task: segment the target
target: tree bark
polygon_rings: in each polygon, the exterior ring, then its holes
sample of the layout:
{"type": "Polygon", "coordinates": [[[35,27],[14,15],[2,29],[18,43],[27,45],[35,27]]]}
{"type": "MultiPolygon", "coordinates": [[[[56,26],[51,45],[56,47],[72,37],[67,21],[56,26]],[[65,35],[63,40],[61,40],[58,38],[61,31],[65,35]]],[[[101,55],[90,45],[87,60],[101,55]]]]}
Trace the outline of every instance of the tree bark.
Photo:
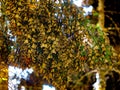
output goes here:
{"type": "Polygon", "coordinates": [[[98,10],[99,14],[98,19],[98,23],[100,27],[103,31],[106,31],[104,28],[105,17],[104,14],[104,0],[98,0],[98,10]]]}

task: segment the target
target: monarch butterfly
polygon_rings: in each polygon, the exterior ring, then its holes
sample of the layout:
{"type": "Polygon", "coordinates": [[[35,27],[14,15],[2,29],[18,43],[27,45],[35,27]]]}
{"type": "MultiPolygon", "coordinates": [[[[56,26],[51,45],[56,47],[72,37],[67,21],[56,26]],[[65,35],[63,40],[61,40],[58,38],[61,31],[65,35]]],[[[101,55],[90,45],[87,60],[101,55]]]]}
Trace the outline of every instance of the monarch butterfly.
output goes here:
{"type": "Polygon", "coordinates": [[[84,56],[82,56],[81,55],[80,60],[84,61],[82,60],[86,60],[88,59],[84,56]]]}
{"type": "Polygon", "coordinates": [[[17,35],[22,35],[22,32],[21,31],[17,31],[16,34],[17,35]]]}
{"type": "Polygon", "coordinates": [[[26,65],[28,66],[30,64],[31,58],[25,57],[24,56],[25,64],[26,65]]]}

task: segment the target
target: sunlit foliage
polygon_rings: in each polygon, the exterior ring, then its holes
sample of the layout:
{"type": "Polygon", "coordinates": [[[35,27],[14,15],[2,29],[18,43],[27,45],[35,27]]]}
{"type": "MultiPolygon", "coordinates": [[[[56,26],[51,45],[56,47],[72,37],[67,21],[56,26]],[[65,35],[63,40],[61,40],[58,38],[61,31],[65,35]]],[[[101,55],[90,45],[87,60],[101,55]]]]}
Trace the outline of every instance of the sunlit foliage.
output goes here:
{"type": "MultiPolygon", "coordinates": [[[[78,83],[79,80],[83,74],[89,72],[90,70],[108,68],[109,65],[112,65],[112,62],[116,60],[115,55],[116,57],[116,53],[114,53],[112,48],[109,44],[109,40],[99,27],[99,26],[92,25],[89,20],[87,20],[83,14],[82,8],[79,8],[72,4],[72,0],[63,0],[63,2],[59,0],[59,3],[55,3],[56,0],[38,0],[40,1],[32,0],[2,0],[1,4],[2,12],[2,16],[0,16],[4,18],[4,21],[1,21],[1,27],[3,26],[11,30],[13,37],[17,37],[16,41],[13,42],[13,47],[10,54],[9,55],[9,59],[8,63],[15,65],[20,65],[22,68],[27,67],[33,67],[38,74],[38,75],[41,74],[43,80],[47,80],[49,83],[62,90],[65,90],[65,88],[70,87],[72,87],[72,83],[71,86],[70,86],[70,82],[73,82],[73,85],[78,83]],[[7,19],[10,23],[8,25],[4,26],[4,23],[7,19]]],[[[3,28],[0,28],[1,30],[5,30],[3,28]]]]}

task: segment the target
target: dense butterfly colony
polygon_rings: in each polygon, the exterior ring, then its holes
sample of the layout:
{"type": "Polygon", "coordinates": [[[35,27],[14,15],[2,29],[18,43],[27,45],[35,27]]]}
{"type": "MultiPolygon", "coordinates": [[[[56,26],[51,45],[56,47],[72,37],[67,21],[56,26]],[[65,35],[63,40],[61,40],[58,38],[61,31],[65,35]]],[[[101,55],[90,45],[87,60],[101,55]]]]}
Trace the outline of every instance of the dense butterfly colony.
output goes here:
{"type": "Polygon", "coordinates": [[[61,0],[57,3],[54,2],[57,0],[38,0],[40,1],[32,0],[2,0],[1,3],[0,27],[0,58],[0,63],[6,63],[6,60],[8,65],[12,65],[19,66],[22,68],[28,67],[32,67],[35,71],[37,75],[41,75],[42,80],[46,80],[55,87],[59,89],[64,90],[68,87],[74,87],[71,85],[76,85],[76,84],[80,85],[80,79],[83,74],[95,69],[101,70],[102,69],[107,69],[112,66],[113,63],[117,62],[117,55],[109,44],[109,40],[105,34],[99,27],[92,24],[86,18],[83,14],[82,8],[77,7],[69,0],[65,0],[61,1],[61,0]],[[4,47],[10,52],[5,52],[5,54],[1,51],[4,47]],[[9,41],[11,36],[11,38],[17,38],[13,41],[9,41]],[[6,34],[9,30],[12,35],[6,34]],[[1,58],[6,57],[9,59],[1,59],[1,58]],[[69,84],[72,82],[74,84],[69,84]]]}

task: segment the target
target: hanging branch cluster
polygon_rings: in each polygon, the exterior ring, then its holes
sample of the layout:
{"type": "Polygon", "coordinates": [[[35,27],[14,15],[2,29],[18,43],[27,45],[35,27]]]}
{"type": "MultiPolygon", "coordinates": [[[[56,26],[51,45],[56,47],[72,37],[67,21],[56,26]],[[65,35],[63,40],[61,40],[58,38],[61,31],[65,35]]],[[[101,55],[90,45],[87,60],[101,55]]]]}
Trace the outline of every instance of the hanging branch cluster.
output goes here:
{"type": "Polygon", "coordinates": [[[8,0],[3,0],[2,5],[3,3],[4,9],[5,9],[3,13],[9,22],[10,22],[8,27],[11,31],[12,35],[17,37],[16,41],[14,43],[14,48],[9,55],[9,62],[12,64],[16,63],[17,65],[21,65],[21,67],[32,67],[36,69],[43,77],[43,79],[45,79],[50,83],[51,83],[58,88],[64,89],[69,86],[69,82],[73,81],[77,81],[77,79],[79,79],[83,72],[87,72],[92,69],[103,66],[103,65],[112,64],[112,60],[114,59],[114,55],[113,55],[111,46],[109,46],[109,42],[105,35],[99,28],[94,26],[90,24],[88,20],[86,20],[82,13],[83,13],[82,9],[77,7],[69,0],[63,0],[63,2],[59,0],[59,3],[55,3],[55,0],[45,0],[47,1],[41,0],[38,1],[34,0],[12,0],[14,1],[8,0]]]}

